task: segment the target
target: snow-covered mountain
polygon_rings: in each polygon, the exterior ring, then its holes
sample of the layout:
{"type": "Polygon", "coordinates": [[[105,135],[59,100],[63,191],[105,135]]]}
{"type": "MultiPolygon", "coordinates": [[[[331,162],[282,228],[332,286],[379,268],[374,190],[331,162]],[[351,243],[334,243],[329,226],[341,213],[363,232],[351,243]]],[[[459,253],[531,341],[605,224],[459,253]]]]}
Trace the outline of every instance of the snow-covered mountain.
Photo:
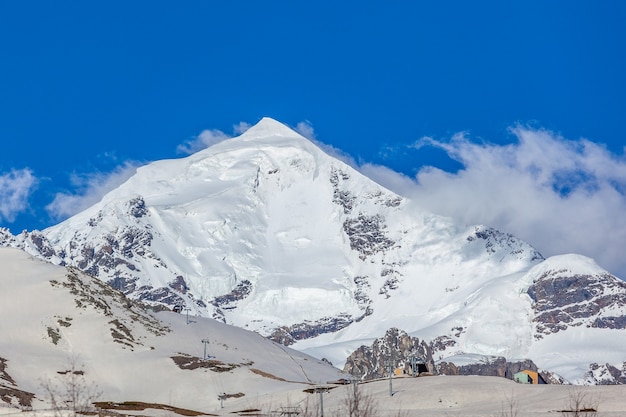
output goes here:
{"type": "Polygon", "coordinates": [[[534,248],[511,235],[485,226],[459,226],[453,220],[419,210],[416,204],[381,187],[282,124],[266,117],[240,137],[227,140],[186,158],[155,162],[138,169],[136,174],[94,206],[54,227],[13,236],[6,230],[0,231],[0,242],[62,265],[71,265],[102,279],[132,298],[155,304],[186,306],[193,315],[210,317],[256,332],[339,365],[360,345],[368,344],[394,326],[431,343],[435,360],[462,353],[504,356],[508,358],[532,358],[539,366],[579,380],[593,363],[620,369],[626,357],[622,347],[626,341],[626,289],[623,282],[580,255],[565,255],[545,260],[534,248]]]}
{"type": "Polygon", "coordinates": [[[167,311],[155,313],[98,280],[72,267],[61,267],[34,258],[20,250],[0,247],[0,387],[0,406],[6,403],[25,408],[48,408],[50,397],[45,387],[54,386],[69,370],[85,380],[80,382],[81,395],[91,395],[101,391],[98,401],[118,403],[128,401],[170,405],[208,412],[220,409],[220,397],[253,403],[263,396],[292,389],[302,389],[342,378],[343,374],[328,364],[262,337],[256,333],[224,324],[208,318],[192,317],[167,311]],[[88,392],[92,382],[96,390],[88,392]]]}

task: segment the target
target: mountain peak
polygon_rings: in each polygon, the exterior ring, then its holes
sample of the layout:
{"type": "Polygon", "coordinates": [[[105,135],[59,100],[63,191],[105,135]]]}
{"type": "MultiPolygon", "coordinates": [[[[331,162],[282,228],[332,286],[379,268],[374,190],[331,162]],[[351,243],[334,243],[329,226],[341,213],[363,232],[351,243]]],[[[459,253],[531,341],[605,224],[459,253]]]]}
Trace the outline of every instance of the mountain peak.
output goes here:
{"type": "Polygon", "coordinates": [[[302,136],[287,126],[269,117],[263,117],[259,122],[247,130],[247,131],[239,137],[242,139],[251,139],[275,137],[293,137],[300,138],[302,136]]]}

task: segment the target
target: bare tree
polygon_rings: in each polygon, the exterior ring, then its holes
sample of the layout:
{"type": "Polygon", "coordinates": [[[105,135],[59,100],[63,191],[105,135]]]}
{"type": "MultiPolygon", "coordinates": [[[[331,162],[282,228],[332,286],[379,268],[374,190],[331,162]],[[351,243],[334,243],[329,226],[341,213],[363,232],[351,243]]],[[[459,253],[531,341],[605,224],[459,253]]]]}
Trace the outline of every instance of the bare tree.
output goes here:
{"type": "Polygon", "coordinates": [[[347,387],[346,395],[342,403],[341,415],[349,417],[373,417],[378,415],[378,407],[376,402],[372,395],[363,393],[359,388],[359,384],[356,382],[347,387]]]}
{"type": "Polygon", "coordinates": [[[56,372],[59,374],[53,379],[46,379],[42,381],[41,386],[47,395],[55,417],[64,417],[67,415],[74,417],[80,413],[95,412],[94,402],[100,397],[101,394],[94,382],[88,383],[85,378],[84,367],[77,368],[76,358],[69,358],[66,370],[56,372]]]}
{"type": "Polygon", "coordinates": [[[501,409],[500,413],[495,416],[497,417],[518,417],[518,402],[515,398],[513,391],[510,395],[504,394],[505,399],[502,403],[501,409]]]}
{"type": "Polygon", "coordinates": [[[599,399],[590,393],[587,387],[577,386],[570,389],[566,409],[562,410],[561,412],[563,416],[574,417],[591,417],[596,416],[599,403],[599,399]]]}
{"type": "Polygon", "coordinates": [[[319,405],[317,401],[310,399],[310,396],[307,396],[300,404],[301,408],[301,412],[300,417],[315,417],[319,416],[319,405]]]}

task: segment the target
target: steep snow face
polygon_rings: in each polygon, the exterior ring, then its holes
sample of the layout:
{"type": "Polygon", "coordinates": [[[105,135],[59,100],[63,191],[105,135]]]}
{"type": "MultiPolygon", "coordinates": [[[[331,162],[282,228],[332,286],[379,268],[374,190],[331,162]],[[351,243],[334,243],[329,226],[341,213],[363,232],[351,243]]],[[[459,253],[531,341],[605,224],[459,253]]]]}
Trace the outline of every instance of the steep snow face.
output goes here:
{"type": "MultiPolygon", "coordinates": [[[[370,218],[379,219],[372,227],[378,227],[384,213],[400,204],[400,199],[366,180],[346,165],[330,158],[309,142],[275,121],[265,119],[243,135],[181,160],[155,162],[138,170],[137,174],[94,207],[43,233],[63,262],[74,264],[110,282],[116,287],[147,300],[185,304],[197,313],[223,319],[235,324],[261,329],[339,315],[350,317],[362,315],[364,309],[353,297],[352,271],[361,271],[363,262],[350,248],[351,242],[342,227],[347,213],[353,205],[361,210],[378,212],[352,222],[349,227],[359,231],[370,218]]],[[[375,242],[368,252],[378,251],[375,242]]]]}

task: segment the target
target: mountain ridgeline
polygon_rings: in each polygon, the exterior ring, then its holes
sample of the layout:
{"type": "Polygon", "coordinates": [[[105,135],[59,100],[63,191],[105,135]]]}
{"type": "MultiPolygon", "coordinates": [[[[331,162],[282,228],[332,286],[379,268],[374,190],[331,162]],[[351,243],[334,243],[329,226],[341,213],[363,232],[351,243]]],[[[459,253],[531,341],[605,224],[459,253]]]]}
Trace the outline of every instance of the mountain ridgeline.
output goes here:
{"type": "MultiPolygon", "coordinates": [[[[325,357],[339,366],[348,365],[347,357],[367,341],[372,343],[393,327],[426,342],[433,362],[464,354],[534,360],[537,366],[578,382],[594,383],[587,374],[596,366],[623,371],[626,354],[621,353],[626,339],[626,285],[583,255],[562,255],[546,259],[528,244],[507,233],[481,225],[461,226],[451,219],[423,211],[416,203],[385,189],[282,124],[266,117],[241,136],[224,141],[183,159],[155,161],[138,169],[135,175],[90,208],[51,228],[14,235],[0,229],[0,245],[17,247],[55,264],[75,267],[102,280],[135,300],[169,309],[178,304],[192,313],[254,331],[317,357],[325,357]]],[[[365,366],[378,372],[379,362],[365,366]]]]}

